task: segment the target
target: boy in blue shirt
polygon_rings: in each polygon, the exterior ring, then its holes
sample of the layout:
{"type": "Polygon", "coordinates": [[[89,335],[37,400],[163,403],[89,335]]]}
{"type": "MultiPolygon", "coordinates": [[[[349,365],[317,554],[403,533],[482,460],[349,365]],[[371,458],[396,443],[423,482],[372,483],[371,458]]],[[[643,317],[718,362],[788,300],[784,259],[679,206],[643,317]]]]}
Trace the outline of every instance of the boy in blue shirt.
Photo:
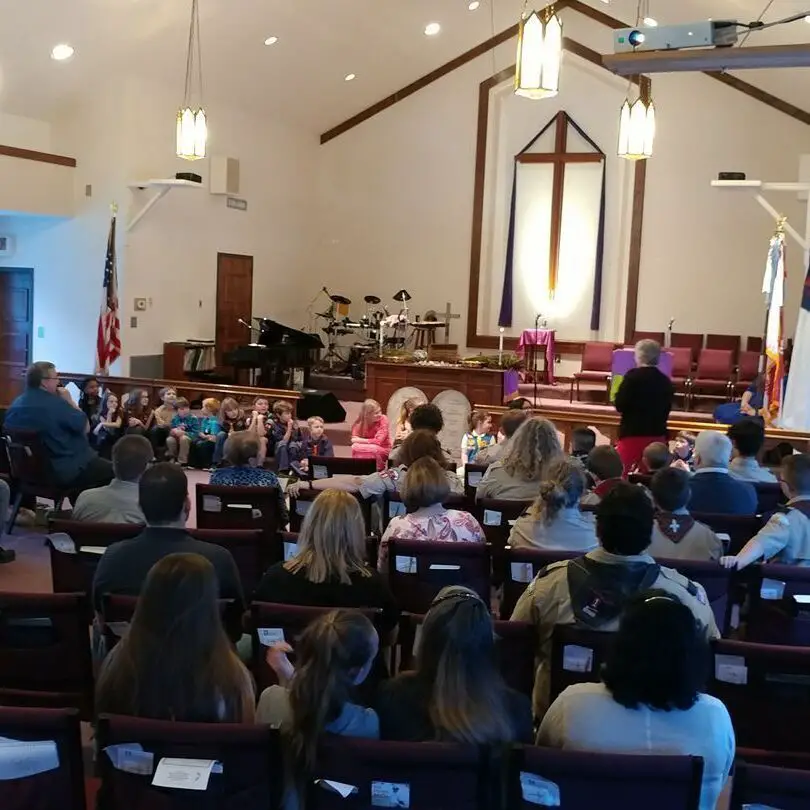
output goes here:
{"type": "Polygon", "coordinates": [[[215,447],[218,435],[223,430],[219,418],[221,403],[217,398],[205,398],[202,403],[202,413],[198,421],[198,430],[192,441],[194,451],[192,455],[193,466],[209,470],[212,466],[215,447]]]}
{"type": "Polygon", "coordinates": [[[199,420],[191,413],[189,401],[185,398],[178,398],[175,403],[175,413],[171,421],[170,434],[166,441],[167,455],[169,459],[178,461],[183,467],[188,467],[188,459],[192,441],[199,431],[199,420]]]}

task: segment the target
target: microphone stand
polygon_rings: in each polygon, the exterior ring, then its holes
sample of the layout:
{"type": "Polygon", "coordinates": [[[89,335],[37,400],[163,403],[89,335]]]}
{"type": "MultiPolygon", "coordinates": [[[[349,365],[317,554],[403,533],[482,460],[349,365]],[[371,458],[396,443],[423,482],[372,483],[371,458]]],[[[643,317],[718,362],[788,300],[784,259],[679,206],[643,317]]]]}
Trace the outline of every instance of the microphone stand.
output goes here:
{"type": "MultiPolygon", "coordinates": [[[[536,342],[532,346],[532,369],[534,385],[533,391],[534,407],[536,408],[538,404],[538,379],[537,358],[538,354],[536,342]]],[[[537,333],[539,329],[539,324],[542,317],[542,313],[538,313],[535,320],[535,342],[537,338],[537,333]]]]}

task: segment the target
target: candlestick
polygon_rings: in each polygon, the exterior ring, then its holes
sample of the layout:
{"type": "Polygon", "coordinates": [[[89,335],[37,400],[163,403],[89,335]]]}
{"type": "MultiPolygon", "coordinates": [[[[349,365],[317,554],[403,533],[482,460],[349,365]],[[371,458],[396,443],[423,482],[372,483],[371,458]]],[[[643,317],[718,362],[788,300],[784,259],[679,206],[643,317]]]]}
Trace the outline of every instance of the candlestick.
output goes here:
{"type": "Polygon", "coordinates": [[[499,366],[502,366],[504,334],[505,330],[504,327],[499,327],[499,341],[498,358],[499,366]]]}

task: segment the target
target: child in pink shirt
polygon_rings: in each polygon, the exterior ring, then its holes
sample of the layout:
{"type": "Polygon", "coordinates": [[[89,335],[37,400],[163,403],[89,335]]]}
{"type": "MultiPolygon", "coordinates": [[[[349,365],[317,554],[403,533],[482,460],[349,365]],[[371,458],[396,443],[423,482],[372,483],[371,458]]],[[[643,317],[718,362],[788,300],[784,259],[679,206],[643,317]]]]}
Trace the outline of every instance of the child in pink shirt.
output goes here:
{"type": "Polygon", "coordinates": [[[375,459],[378,470],[383,470],[386,466],[387,459],[392,446],[389,422],[386,416],[382,414],[381,404],[372,399],[366,399],[362,406],[359,415],[352,428],[352,458],[366,459],[371,458],[375,459]]]}

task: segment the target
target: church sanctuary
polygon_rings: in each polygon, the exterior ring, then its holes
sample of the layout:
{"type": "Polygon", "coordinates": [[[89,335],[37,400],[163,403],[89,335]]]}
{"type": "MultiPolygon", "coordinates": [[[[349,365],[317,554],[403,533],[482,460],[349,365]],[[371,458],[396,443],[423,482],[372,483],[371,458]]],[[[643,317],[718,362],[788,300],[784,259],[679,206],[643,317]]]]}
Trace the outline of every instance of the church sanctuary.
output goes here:
{"type": "Polygon", "coordinates": [[[810,241],[810,0],[40,0],[0,0],[0,612],[0,810],[534,810],[808,810],[810,806],[810,241]]]}

